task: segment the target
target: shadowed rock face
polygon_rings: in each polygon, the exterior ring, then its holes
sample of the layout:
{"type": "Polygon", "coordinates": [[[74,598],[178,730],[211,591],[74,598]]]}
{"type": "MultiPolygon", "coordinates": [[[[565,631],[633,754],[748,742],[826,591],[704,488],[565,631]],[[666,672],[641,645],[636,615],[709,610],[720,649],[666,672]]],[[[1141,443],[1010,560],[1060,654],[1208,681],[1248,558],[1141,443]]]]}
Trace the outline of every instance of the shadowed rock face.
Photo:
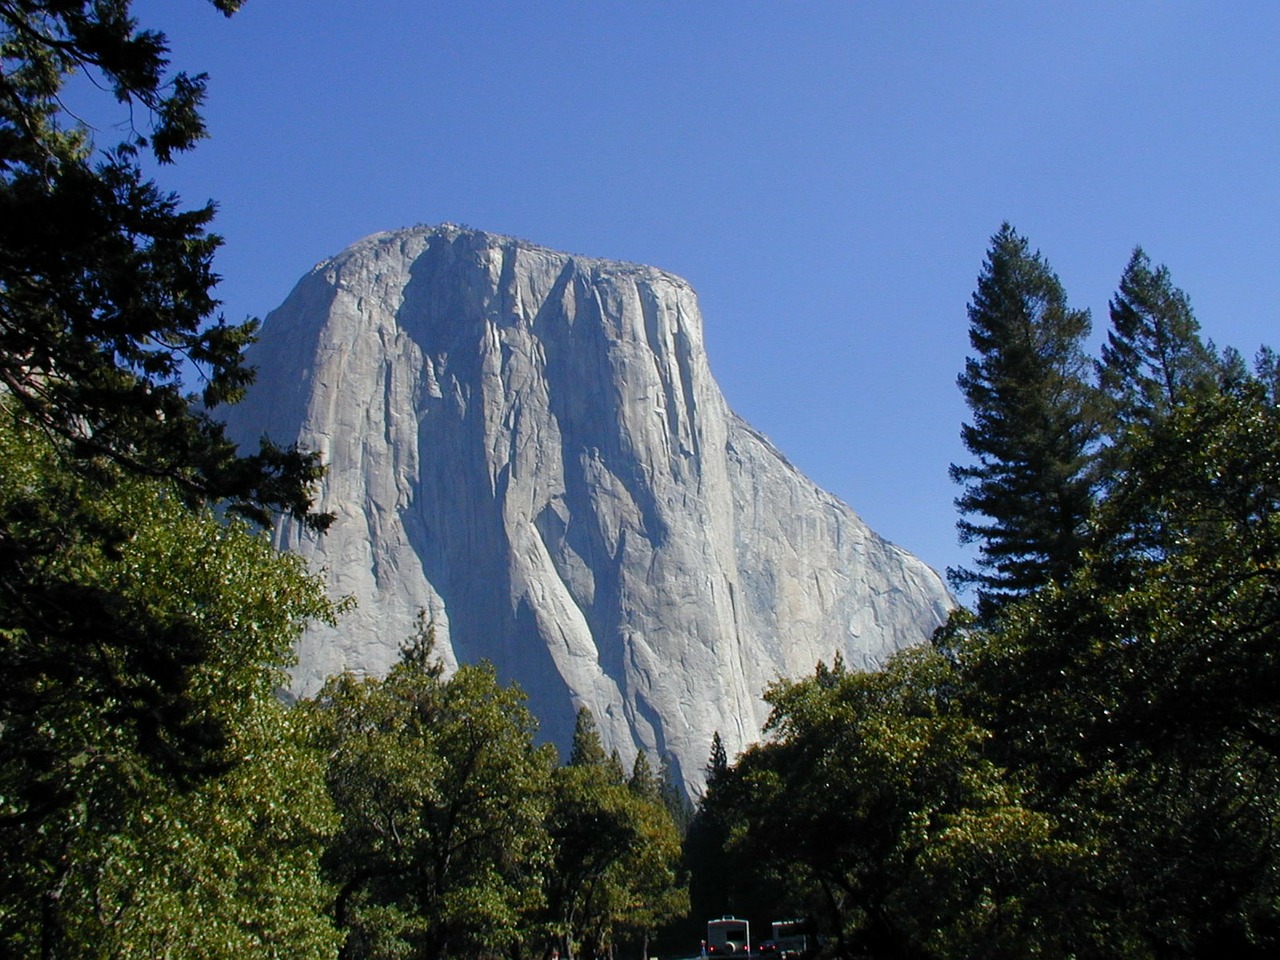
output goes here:
{"type": "Polygon", "coordinates": [[[952,604],[941,579],[922,562],[871,532],[850,508],[813,485],[728,407],[708,369],[696,296],[686,281],[650,267],[574,257],[509,238],[447,226],[375,234],[316,267],[269,318],[249,360],[259,368],[259,383],[231,417],[232,435],[251,441],[261,434],[321,451],[330,468],[318,504],[338,517],[330,533],[316,540],[288,521],[277,530],[282,544],[310,558],[337,596],[352,595],[359,605],[336,629],[314,628],[302,639],[294,686],[304,694],[343,668],[380,674],[389,668],[422,609],[436,624],[437,648],[449,666],[486,658],[525,689],[545,737],[565,747],[579,706],[591,708],[606,742],[628,765],[638,748],[671,759],[691,790],[699,789],[713,732],[719,731],[731,756],[757,738],[767,711],[759,695],[771,680],[805,674],[838,652],[851,667],[872,667],[898,648],[927,639],[952,604]]]}

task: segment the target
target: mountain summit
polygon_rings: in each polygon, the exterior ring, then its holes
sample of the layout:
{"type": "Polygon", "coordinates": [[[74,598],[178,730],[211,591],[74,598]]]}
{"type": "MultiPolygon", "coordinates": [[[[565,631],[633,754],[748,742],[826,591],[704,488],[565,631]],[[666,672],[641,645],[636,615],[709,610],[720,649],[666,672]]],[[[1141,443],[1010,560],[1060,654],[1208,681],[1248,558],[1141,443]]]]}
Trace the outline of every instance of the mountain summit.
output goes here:
{"type": "Polygon", "coordinates": [[[436,628],[437,648],[448,666],[486,658],[526,691],[545,738],[567,746],[579,706],[591,708],[606,744],[629,764],[638,749],[668,759],[691,791],[700,787],[713,733],[719,731],[730,756],[757,738],[768,711],[760,696],[769,681],[806,674],[838,653],[850,667],[874,667],[895,650],[926,639],[952,606],[945,584],[923,562],[873,533],[850,508],[806,479],[762,436],[730,411],[708,368],[697,300],[688,282],[655,268],[567,255],[511,238],[446,225],[377,233],[315,267],[269,317],[250,355],[260,381],[230,416],[232,435],[253,443],[260,434],[320,451],[329,467],[317,504],[338,519],[319,539],[287,520],[276,531],[281,544],[309,558],[337,596],[352,595],[359,604],[336,628],[315,627],[302,639],[294,686],[304,694],[341,669],[387,671],[423,609],[436,628]]]}

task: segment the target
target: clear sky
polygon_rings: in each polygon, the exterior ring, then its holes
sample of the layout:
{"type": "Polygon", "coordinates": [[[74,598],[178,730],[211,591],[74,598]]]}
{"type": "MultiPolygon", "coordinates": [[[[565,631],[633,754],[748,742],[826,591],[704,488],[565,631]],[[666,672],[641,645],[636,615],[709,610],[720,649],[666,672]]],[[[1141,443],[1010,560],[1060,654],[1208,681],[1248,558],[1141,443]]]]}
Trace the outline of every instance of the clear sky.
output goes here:
{"type": "Polygon", "coordinates": [[[1075,305],[1092,310],[1096,339],[1106,333],[1106,306],[1133,247],[1139,244],[1189,293],[1206,336],[1251,356],[1261,343],[1280,343],[1280,4],[1265,2],[804,2],[612,0],[430,3],[417,0],[251,0],[229,21],[201,0],[141,0],[134,9],[143,24],[169,33],[175,67],[210,74],[209,140],[158,177],[190,203],[219,202],[221,294],[229,320],[267,314],[311,266],[370,233],[418,223],[457,222],[579,254],[653,264],[687,278],[700,295],[711,366],[731,405],[817,483],[849,502],[876,530],[942,570],[969,557],[956,543],[949,462],[969,462],[958,435],[967,411],[954,381],[968,351],[966,307],[991,236],[1006,219],[1046,255],[1075,305]]]}

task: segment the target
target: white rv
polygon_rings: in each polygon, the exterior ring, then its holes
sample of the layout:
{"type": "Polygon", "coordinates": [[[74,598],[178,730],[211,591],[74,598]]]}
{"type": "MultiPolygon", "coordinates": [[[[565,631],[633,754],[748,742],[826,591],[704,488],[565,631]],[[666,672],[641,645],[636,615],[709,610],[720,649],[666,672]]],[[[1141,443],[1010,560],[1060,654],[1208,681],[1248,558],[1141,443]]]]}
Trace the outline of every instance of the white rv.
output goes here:
{"type": "Polygon", "coordinates": [[[745,956],[750,953],[749,921],[731,916],[724,916],[720,918],[709,921],[707,925],[706,952],[708,956],[725,956],[736,955],[745,956]]]}

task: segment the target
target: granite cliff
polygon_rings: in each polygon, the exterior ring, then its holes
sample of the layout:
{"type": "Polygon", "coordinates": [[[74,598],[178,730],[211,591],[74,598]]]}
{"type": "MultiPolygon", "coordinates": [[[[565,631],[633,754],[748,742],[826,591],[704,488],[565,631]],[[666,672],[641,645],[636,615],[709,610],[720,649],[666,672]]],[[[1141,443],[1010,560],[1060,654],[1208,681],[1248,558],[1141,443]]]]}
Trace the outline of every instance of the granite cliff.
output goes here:
{"type": "Polygon", "coordinates": [[[330,533],[317,539],[288,521],[276,531],[281,544],[310,558],[336,595],[354,595],[359,605],[336,629],[315,628],[302,641],[295,678],[297,692],[312,693],[328,674],[345,669],[385,672],[422,609],[436,624],[438,648],[448,665],[485,658],[524,688],[546,738],[566,745],[578,706],[592,709],[606,743],[629,764],[638,748],[671,759],[690,789],[699,788],[713,732],[719,731],[731,756],[758,737],[766,712],[760,692],[779,676],[799,676],[838,653],[853,667],[873,667],[894,650],[927,638],[952,604],[942,581],[924,563],[873,533],[851,509],[807,480],[762,436],[730,411],[708,368],[696,295],[686,281],[651,267],[571,256],[505,237],[444,225],[372,235],[315,267],[269,317],[249,359],[259,370],[259,382],[230,418],[233,435],[250,442],[262,433],[320,451],[330,468],[318,504],[338,517],[330,533]]]}

